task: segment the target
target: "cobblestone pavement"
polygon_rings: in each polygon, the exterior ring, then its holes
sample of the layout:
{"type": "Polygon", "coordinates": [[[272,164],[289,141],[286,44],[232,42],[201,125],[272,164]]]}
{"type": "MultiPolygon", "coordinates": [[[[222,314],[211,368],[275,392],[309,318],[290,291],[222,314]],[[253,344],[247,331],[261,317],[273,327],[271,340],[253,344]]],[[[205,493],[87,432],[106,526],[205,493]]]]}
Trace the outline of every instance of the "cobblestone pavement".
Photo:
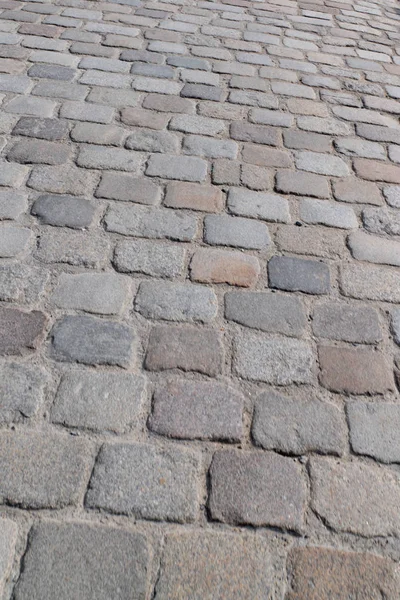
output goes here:
{"type": "Polygon", "coordinates": [[[0,0],[0,146],[0,547],[0,595],[6,600],[399,600],[400,543],[400,270],[400,4],[391,0],[194,0],[30,1],[0,0]]]}

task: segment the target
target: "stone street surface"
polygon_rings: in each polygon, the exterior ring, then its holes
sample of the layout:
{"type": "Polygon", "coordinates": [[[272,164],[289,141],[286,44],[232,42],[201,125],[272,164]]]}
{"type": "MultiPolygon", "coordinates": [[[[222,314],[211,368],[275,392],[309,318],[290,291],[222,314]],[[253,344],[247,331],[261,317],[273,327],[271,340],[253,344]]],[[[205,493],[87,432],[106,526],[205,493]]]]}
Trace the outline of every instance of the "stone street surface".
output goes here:
{"type": "Polygon", "coordinates": [[[400,600],[400,4],[395,0],[0,0],[0,599],[13,600],[400,600]]]}

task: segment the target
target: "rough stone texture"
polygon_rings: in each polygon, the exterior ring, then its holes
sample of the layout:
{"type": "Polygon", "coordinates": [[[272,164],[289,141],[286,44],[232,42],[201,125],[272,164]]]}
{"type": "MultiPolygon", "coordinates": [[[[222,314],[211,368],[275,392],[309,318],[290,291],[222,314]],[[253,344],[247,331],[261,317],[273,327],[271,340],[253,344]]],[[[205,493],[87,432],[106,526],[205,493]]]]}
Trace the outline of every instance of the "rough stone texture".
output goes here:
{"type": "Polygon", "coordinates": [[[377,311],[369,306],[361,305],[349,305],[337,302],[329,302],[329,303],[317,305],[314,311],[312,325],[314,334],[318,337],[355,343],[373,344],[381,340],[382,335],[377,311]]]}
{"type": "Polygon", "coordinates": [[[313,509],[335,530],[347,532],[368,537],[398,535],[400,528],[400,519],[398,511],[398,504],[400,500],[400,481],[397,473],[377,465],[367,464],[360,461],[342,462],[334,458],[311,458],[310,470],[311,474],[311,493],[313,509]]]}
{"type": "Polygon", "coordinates": [[[132,374],[123,374],[107,372],[96,372],[80,370],[74,370],[64,375],[59,386],[54,404],[51,411],[51,420],[56,423],[64,424],[70,427],[85,428],[97,431],[109,430],[115,432],[123,432],[136,423],[142,405],[145,389],[145,379],[132,374]]]}
{"type": "Polygon", "coordinates": [[[217,375],[221,370],[223,354],[221,339],[216,330],[174,326],[166,327],[157,326],[151,331],[148,346],[145,363],[146,368],[153,371],[178,368],[184,371],[195,371],[212,376],[217,375]]]}
{"type": "Polygon", "coordinates": [[[383,598],[394,600],[398,589],[398,578],[395,571],[395,564],[390,560],[371,553],[350,552],[324,547],[310,546],[291,549],[288,556],[289,588],[285,596],[285,600],[318,600],[330,597],[336,600],[347,600],[351,598],[367,598],[371,600],[379,600],[383,598]]]}
{"type": "Polygon", "coordinates": [[[223,207],[223,199],[221,190],[215,187],[186,183],[181,183],[175,182],[168,185],[164,203],[164,205],[173,208],[183,208],[208,212],[219,212],[223,207]]]}
{"type": "Polygon", "coordinates": [[[153,412],[149,421],[149,428],[158,434],[180,439],[204,439],[228,441],[240,441],[242,434],[242,424],[243,396],[234,389],[219,383],[199,382],[187,382],[181,380],[176,382],[171,381],[156,389],[153,400],[153,412]]]}
{"type": "Polygon", "coordinates": [[[132,358],[133,333],[131,329],[122,324],[86,316],[67,316],[55,324],[51,334],[53,344],[52,353],[57,360],[93,365],[100,364],[128,367],[132,358]]]}
{"type": "Polygon", "coordinates": [[[268,545],[260,536],[227,533],[194,531],[190,533],[171,533],[166,535],[166,543],[162,558],[162,571],[156,587],[156,596],[161,600],[186,600],[189,596],[193,600],[202,600],[209,598],[223,600],[228,597],[232,600],[252,600],[257,597],[262,597],[269,593],[272,580],[271,561],[268,545]],[[191,568],[196,564],[196,569],[191,568]]]}
{"type": "Polygon", "coordinates": [[[349,237],[348,244],[354,258],[369,262],[396,266],[400,266],[400,244],[399,242],[369,235],[361,231],[357,231],[352,233],[349,237]]]}
{"type": "Polygon", "coordinates": [[[330,285],[330,277],[328,265],[318,261],[307,260],[288,257],[276,256],[268,262],[268,274],[270,287],[290,291],[301,291],[310,294],[325,294],[329,293],[330,285]]]}
{"type": "Polygon", "coordinates": [[[105,444],[100,451],[91,479],[85,505],[92,508],[100,508],[116,514],[132,514],[139,518],[184,522],[194,521],[197,515],[198,495],[196,482],[199,469],[199,454],[183,448],[162,449],[149,444],[105,444]]]}
{"type": "Polygon", "coordinates": [[[7,262],[0,265],[0,300],[7,302],[32,303],[36,301],[42,294],[49,277],[46,269],[42,267],[31,267],[21,264],[7,262]]]}
{"type": "Polygon", "coordinates": [[[2,534],[0,544],[0,591],[4,591],[4,584],[6,583],[11,571],[16,545],[18,532],[18,528],[16,523],[10,519],[0,517],[0,526],[2,534]]]}
{"type": "Polygon", "coordinates": [[[9,505],[35,509],[44,508],[58,508],[75,504],[82,499],[84,489],[92,462],[91,453],[91,445],[85,440],[63,434],[47,432],[45,436],[41,432],[27,431],[18,432],[10,431],[1,431],[0,436],[0,464],[3,475],[0,485],[0,501],[9,505]]]}
{"type": "Polygon", "coordinates": [[[208,215],[204,221],[204,241],[211,245],[217,245],[230,246],[251,249],[263,249],[269,245],[271,241],[267,227],[263,224],[251,219],[221,215],[208,215]]]}
{"type": "Polygon", "coordinates": [[[281,333],[290,336],[300,337],[304,330],[306,323],[306,318],[304,309],[300,300],[296,298],[281,294],[264,293],[256,292],[228,292],[225,296],[225,318],[246,326],[268,332],[275,333],[281,333]]]}
{"type": "Polygon", "coordinates": [[[230,252],[222,250],[206,250],[200,249],[194,255],[190,267],[191,276],[192,280],[207,283],[226,283],[244,287],[248,287],[255,283],[260,272],[260,266],[258,260],[253,256],[241,254],[237,252],[230,252]]]}
{"type": "Polygon", "coordinates": [[[293,383],[311,383],[313,376],[313,369],[314,359],[311,347],[304,341],[283,338],[271,338],[252,332],[245,332],[236,336],[235,341],[234,366],[236,373],[245,379],[254,380],[279,385],[287,385],[293,383]]]}
{"type": "Polygon", "coordinates": [[[142,282],[135,300],[135,309],[148,319],[161,319],[169,321],[192,321],[209,322],[213,320],[217,312],[217,299],[215,293],[209,288],[197,285],[163,282],[152,282],[142,282]]]}
{"type": "Polygon", "coordinates": [[[14,423],[34,416],[37,412],[44,398],[44,388],[47,382],[47,376],[43,369],[38,370],[28,365],[11,362],[11,363],[0,363],[0,423],[14,423]]]}
{"type": "Polygon", "coordinates": [[[116,600],[138,600],[145,597],[148,581],[148,574],[150,563],[150,555],[146,538],[141,534],[113,527],[98,526],[87,523],[78,522],[56,523],[52,521],[46,521],[34,526],[29,535],[29,547],[24,559],[24,570],[16,588],[16,600],[49,600],[55,596],[61,600],[75,600],[84,594],[87,600],[105,600],[112,597],[116,600]]]}
{"type": "Polygon", "coordinates": [[[303,526],[303,516],[305,504],[305,484],[303,475],[299,464],[292,459],[279,456],[271,453],[251,452],[239,452],[235,450],[228,450],[215,452],[210,469],[211,490],[209,504],[209,508],[213,519],[226,523],[237,524],[247,524],[255,526],[270,525],[286,529],[300,531],[303,526]]]}
{"type": "Polygon", "coordinates": [[[91,313],[97,313],[109,315],[120,314],[127,303],[129,296],[129,282],[127,278],[110,273],[84,273],[71,275],[63,273],[59,278],[58,285],[52,297],[52,302],[59,308],[81,310],[91,313]]]}
{"type": "Polygon", "coordinates": [[[286,223],[290,221],[289,206],[287,200],[279,195],[256,192],[237,188],[231,188],[229,192],[228,201],[228,208],[233,214],[261,219],[268,221],[286,223]]]}
{"type": "Polygon", "coordinates": [[[128,174],[111,172],[103,172],[100,184],[95,193],[96,197],[152,205],[158,202],[160,195],[159,188],[149,180],[145,179],[137,179],[128,174]]]}
{"type": "Polygon", "coordinates": [[[385,357],[378,351],[373,348],[364,347],[356,348],[333,346],[320,346],[318,351],[321,370],[321,382],[323,386],[333,391],[348,394],[364,394],[383,393],[388,390],[394,390],[393,373],[385,357]]]}
{"type": "Polygon", "coordinates": [[[65,195],[57,195],[47,194],[39,197],[34,203],[32,207],[32,214],[38,217],[42,223],[62,227],[70,227],[76,229],[82,229],[91,226],[95,211],[94,206],[87,200],[65,195]]]}
{"type": "Polygon", "coordinates": [[[36,349],[43,339],[47,320],[45,314],[39,311],[26,312],[21,310],[2,306],[0,309],[0,355],[21,355],[27,350],[36,349]]]}
{"type": "Polygon", "coordinates": [[[45,263],[66,263],[71,265],[92,268],[102,266],[105,262],[109,252],[109,244],[106,238],[95,233],[74,231],[61,229],[53,230],[49,229],[43,230],[37,244],[37,248],[34,254],[36,258],[45,263]]]}
{"type": "Polygon", "coordinates": [[[400,275],[396,269],[363,265],[361,269],[358,265],[351,264],[342,266],[341,271],[340,284],[342,292],[347,296],[354,298],[375,300],[400,303],[400,275]]]}
{"type": "Polygon", "coordinates": [[[400,440],[399,431],[400,415],[399,406],[395,404],[383,403],[382,404],[357,401],[347,403],[347,413],[350,430],[350,441],[353,451],[357,454],[366,455],[372,457],[381,462],[387,463],[398,462],[400,454],[400,440]]]}
{"type": "Polygon", "coordinates": [[[131,241],[121,241],[116,245],[113,261],[115,268],[119,271],[125,273],[133,273],[137,272],[158,277],[175,277],[181,274],[183,270],[186,252],[183,248],[162,242],[156,243],[152,240],[139,239],[131,241]]]}
{"type": "Polygon", "coordinates": [[[277,450],[286,454],[304,454],[308,452],[317,452],[321,454],[332,454],[341,455],[346,445],[347,430],[344,415],[334,406],[325,402],[315,401],[301,401],[295,398],[291,398],[272,392],[266,392],[258,397],[256,401],[252,427],[252,435],[255,443],[267,450],[277,450]]]}

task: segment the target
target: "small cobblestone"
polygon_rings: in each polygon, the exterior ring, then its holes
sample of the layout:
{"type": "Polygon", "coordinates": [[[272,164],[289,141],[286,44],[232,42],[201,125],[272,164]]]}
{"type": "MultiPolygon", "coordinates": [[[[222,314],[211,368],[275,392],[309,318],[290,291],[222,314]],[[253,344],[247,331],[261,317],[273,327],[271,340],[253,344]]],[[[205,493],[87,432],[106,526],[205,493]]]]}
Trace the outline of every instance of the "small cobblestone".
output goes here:
{"type": "Polygon", "coordinates": [[[114,255],[113,264],[118,271],[125,273],[134,273],[136,272],[158,277],[175,277],[181,274],[184,266],[186,252],[182,247],[168,245],[162,242],[157,244],[152,240],[140,240],[122,241],[117,244],[114,255]]]}
{"type": "Polygon", "coordinates": [[[256,282],[260,272],[260,266],[257,258],[237,252],[233,252],[221,250],[207,250],[199,249],[194,255],[190,265],[191,280],[207,283],[225,283],[245,287],[249,287],[256,282]]]}
{"type": "Polygon", "coordinates": [[[281,256],[275,256],[268,262],[268,275],[270,287],[288,291],[300,291],[310,294],[325,294],[329,293],[330,287],[330,280],[329,267],[322,262],[281,256]]]}

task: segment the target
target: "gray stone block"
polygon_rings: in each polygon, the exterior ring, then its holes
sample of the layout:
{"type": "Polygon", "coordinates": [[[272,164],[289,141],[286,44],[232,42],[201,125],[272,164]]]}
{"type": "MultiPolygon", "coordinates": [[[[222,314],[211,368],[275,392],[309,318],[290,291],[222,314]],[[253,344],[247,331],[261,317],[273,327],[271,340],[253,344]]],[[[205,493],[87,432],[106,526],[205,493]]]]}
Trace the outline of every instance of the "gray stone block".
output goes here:
{"type": "Polygon", "coordinates": [[[354,401],[347,403],[346,408],[350,430],[350,441],[353,453],[369,456],[380,462],[389,463],[397,463],[400,459],[400,406],[395,404],[354,401]]]}
{"type": "Polygon", "coordinates": [[[322,262],[295,258],[284,256],[273,256],[268,264],[268,275],[270,287],[288,291],[299,291],[310,294],[327,294],[330,290],[330,275],[328,265],[322,262]]]}
{"type": "Polygon", "coordinates": [[[266,225],[255,220],[238,217],[233,217],[225,215],[207,215],[204,220],[204,240],[207,244],[229,246],[251,249],[265,249],[271,242],[268,230],[266,225]]]}
{"type": "Polygon", "coordinates": [[[133,273],[137,272],[158,277],[176,277],[182,273],[184,267],[186,252],[183,248],[162,242],[156,243],[152,240],[140,240],[122,241],[118,243],[115,249],[113,260],[113,264],[118,271],[125,273],[133,273]]]}
{"type": "Polygon", "coordinates": [[[49,277],[48,271],[42,267],[33,267],[22,264],[3,262],[0,266],[0,300],[7,302],[30,303],[35,303],[43,291],[49,277]]]}
{"type": "Polygon", "coordinates": [[[87,316],[66,316],[55,324],[51,334],[53,343],[52,354],[57,360],[94,365],[100,364],[107,365],[117,365],[123,367],[128,367],[132,359],[132,353],[133,333],[131,329],[122,324],[87,316]]]}
{"type": "Polygon", "coordinates": [[[45,314],[39,311],[25,312],[21,310],[2,306],[0,308],[0,355],[23,355],[27,349],[36,349],[43,339],[47,320],[45,314]]]}
{"type": "Polygon", "coordinates": [[[17,363],[0,363],[0,423],[14,423],[31,417],[36,414],[44,398],[44,388],[47,382],[47,375],[42,369],[28,365],[17,363]]]}
{"type": "Polygon", "coordinates": [[[152,155],[149,160],[146,171],[146,175],[178,180],[196,182],[201,182],[206,179],[207,171],[207,162],[200,158],[184,156],[162,155],[152,155]]]}
{"type": "Polygon", "coordinates": [[[12,258],[18,256],[26,250],[32,238],[32,232],[27,228],[19,227],[12,225],[5,224],[0,227],[0,258],[12,258]]]}
{"type": "Polygon", "coordinates": [[[69,600],[81,598],[88,600],[141,600],[148,596],[148,574],[151,568],[149,547],[146,538],[141,534],[119,528],[93,525],[85,522],[71,521],[64,523],[57,523],[53,521],[44,521],[34,526],[30,533],[28,549],[24,559],[24,568],[15,591],[15,600],[49,600],[56,597],[60,600],[69,600]]]}
{"type": "Polygon", "coordinates": [[[15,553],[17,540],[18,530],[17,524],[10,519],[0,518],[0,529],[1,533],[0,550],[0,592],[2,593],[4,589],[4,586],[7,581],[11,571],[15,553]]]}
{"type": "Polygon", "coordinates": [[[230,188],[227,202],[230,212],[236,215],[251,217],[268,221],[286,223],[290,221],[289,205],[287,200],[279,195],[252,191],[240,188],[230,188]]]}
{"type": "Polygon", "coordinates": [[[61,194],[70,194],[79,196],[92,195],[95,182],[95,175],[85,170],[72,165],[63,165],[61,166],[37,166],[32,169],[27,186],[40,191],[61,194]]]}
{"type": "Polygon", "coordinates": [[[100,508],[116,514],[133,515],[138,518],[183,522],[191,522],[196,519],[199,507],[197,480],[199,476],[200,454],[185,448],[174,446],[163,448],[148,444],[122,443],[118,444],[105,444],[101,450],[92,475],[86,499],[86,506],[90,508],[100,508]]]}
{"type": "Polygon", "coordinates": [[[51,411],[51,421],[70,427],[83,428],[98,431],[124,432],[131,428],[137,422],[144,398],[145,390],[145,378],[132,374],[78,370],[74,369],[65,374],[57,391],[56,398],[51,411]]]}
{"type": "Polygon", "coordinates": [[[340,302],[329,302],[329,303],[317,305],[314,311],[312,324],[314,334],[318,337],[356,343],[372,344],[382,340],[382,334],[377,311],[373,308],[368,306],[350,305],[340,302]]]}
{"type": "Polygon", "coordinates": [[[47,140],[55,141],[65,139],[68,133],[68,126],[67,122],[57,119],[52,119],[48,118],[42,119],[31,117],[23,117],[19,119],[12,132],[12,135],[25,136],[47,140]]]}
{"type": "Polygon", "coordinates": [[[7,219],[18,219],[19,215],[24,212],[27,208],[27,195],[11,190],[0,191],[0,220],[7,219]]]}
{"type": "Polygon", "coordinates": [[[97,268],[103,266],[108,258],[109,250],[109,242],[105,237],[89,231],[81,232],[70,230],[56,229],[48,228],[51,230],[46,230],[42,232],[34,255],[41,261],[47,263],[63,263],[90,268],[97,268]]]}
{"type": "Polygon", "coordinates": [[[120,314],[128,302],[130,289],[130,283],[127,277],[120,276],[112,273],[84,273],[70,274],[62,273],[59,278],[58,285],[51,299],[56,306],[67,309],[82,310],[91,313],[96,313],[108,315],[116,315],[120,314]]]}
{"type": "Polygon", "coordinates": [[[89,227],[92,223],[95,211],[94,207],[88,200],[68,195],[59,195],[47,194],[39,197],[34,203],[31,210],[32,214],[38,217],[42,223],[62,227],[68,227],[76,229],[83,229],[89,227]]]}

